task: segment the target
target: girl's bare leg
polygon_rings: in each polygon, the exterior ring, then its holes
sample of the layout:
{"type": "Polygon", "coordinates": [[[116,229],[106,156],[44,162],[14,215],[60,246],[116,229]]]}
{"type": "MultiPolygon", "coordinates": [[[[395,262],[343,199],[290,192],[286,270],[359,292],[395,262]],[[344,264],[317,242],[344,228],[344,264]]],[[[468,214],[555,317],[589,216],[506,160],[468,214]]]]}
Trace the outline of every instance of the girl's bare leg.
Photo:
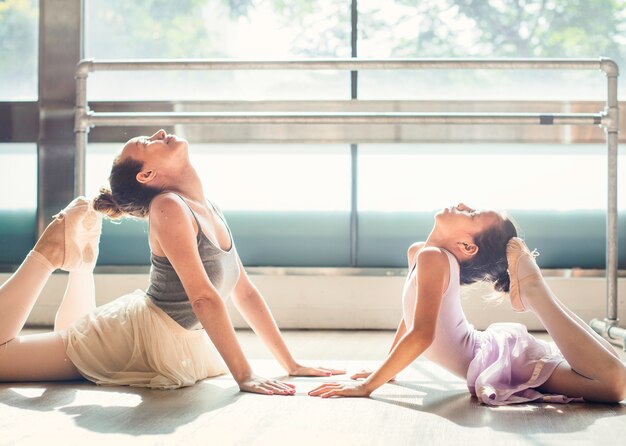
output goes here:
{"type": "Polygon", "coordinates": [[[582,397],[589,401],[608,402],[616,402],[626,398],[626,367],[616,356],[614,351],[608,349],[604,342],[599,341],[598,336],[582,326],[580,319],[573,317],[558,300],[546,284],[532,256],[523,252],[512,253],[509,249],[509,265],[515,264],[510,255],[519,255],[516,271],[510,271],[512,281],[516,280],[519,284],[519,293],[524,306],[532,310],[540,320],[564,356],[566,361],[559,366],[548,380],[540,389],[545,392],[561,394],[572,397],[582,397]]]}
{"type": "Polygon", "coordinates": [[[617,358],[619,358],[618,354],[614,347],[604,338],[596,332],[586,323],[568,308],[561,302],[558,299],[557,302],[561,307],[565,313],[566,313],[584,329],[593,336],[599,342],[607,349],[607,351],[617,358]]]}

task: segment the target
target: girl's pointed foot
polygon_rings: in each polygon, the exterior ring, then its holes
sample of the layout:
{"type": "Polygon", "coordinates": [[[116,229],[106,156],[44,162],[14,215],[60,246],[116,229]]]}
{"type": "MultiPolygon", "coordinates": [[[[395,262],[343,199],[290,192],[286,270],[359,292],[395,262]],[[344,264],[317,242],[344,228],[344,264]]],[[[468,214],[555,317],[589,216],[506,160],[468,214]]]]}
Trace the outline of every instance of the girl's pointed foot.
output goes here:
{"type": "Polygon", "coordinates": [[[509,294],[511,305],[514,311],[519,312],[524,312],[528,311],[527,307],[524,303],[521,294],[521,284],[527,280],[532,278],[541,277],[540,270],[534,259],[537,254],[533,251],[532,253],[521,238],[513,237],[508,242],[506,251],[508,266],[508,271],[510,278],[510,285],[509,294]]]}

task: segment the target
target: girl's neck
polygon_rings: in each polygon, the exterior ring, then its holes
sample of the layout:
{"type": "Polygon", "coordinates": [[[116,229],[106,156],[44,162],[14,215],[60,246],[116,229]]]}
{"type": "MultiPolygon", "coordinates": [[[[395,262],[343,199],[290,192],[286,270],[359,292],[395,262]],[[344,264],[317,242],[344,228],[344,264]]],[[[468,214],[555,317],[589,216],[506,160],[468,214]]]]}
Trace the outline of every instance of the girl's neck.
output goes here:
{"type": "Polygon", "coordinates": [[[450,253],[460,262],[457,251],[455,243],[450,237],[435,228],[434,227],[425,242],[425,247],[434,247],[444,249],[450,253]]]}
{"type": "Polygon", "coordinates": [[[447,237],[435,228],[433,228],[430,233],[425,242],[425,247],[436,247],[445,249],[449,250],[449,245],[450,243],[447,237]]]}

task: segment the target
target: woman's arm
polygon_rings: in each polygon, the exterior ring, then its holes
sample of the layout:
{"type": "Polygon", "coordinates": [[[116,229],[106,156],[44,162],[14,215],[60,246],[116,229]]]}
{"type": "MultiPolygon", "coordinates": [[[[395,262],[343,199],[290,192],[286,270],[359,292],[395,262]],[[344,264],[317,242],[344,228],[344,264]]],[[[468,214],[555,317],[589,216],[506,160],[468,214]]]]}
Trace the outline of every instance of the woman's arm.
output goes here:
{"type": "Polygon", "coordinates": [[[240,260],[238,259],[240,270],[239,280],[232,294],[233,302],[248,324],[261,339],[281,365],[290,375],[299,376],[327,376],[344,373],[344,370],[337,370],[320,367],[320,368],[301,366],[293,357],[287,347],[269,308],[261,294],[256,287],[250,280],[240,260]]]}
{"type": "Polygon", "coordinates": [[[242,391],[272,394],[286,394],[293,393],[292,386],[273,380],[264,379],[254,375],[237,339],[225,305],[218,292],[209,280],[199,255],[194,221],[186,207],[176,195],[167,193],[158,196],[153,201],[150,212],[150,231],[177,273],[192,304],[194,312],[225,362],[229,370],[242,391]]]}
{"type": "Polygon", "coordinates": [[[365,380],[357,384],[325,384],[308,393],[313,396],[329,397],[334,396],[368,396],[376,389],[388,381],[412,362],[424,351],[429,347],[433,340],[442,296],[449,276],[449,264],[446,254],[435,248],[422,249],[418,256],[418,272],[417,283],[418,296],[415,313],[413,327],[404,334],[381,366],[365,380]]]}

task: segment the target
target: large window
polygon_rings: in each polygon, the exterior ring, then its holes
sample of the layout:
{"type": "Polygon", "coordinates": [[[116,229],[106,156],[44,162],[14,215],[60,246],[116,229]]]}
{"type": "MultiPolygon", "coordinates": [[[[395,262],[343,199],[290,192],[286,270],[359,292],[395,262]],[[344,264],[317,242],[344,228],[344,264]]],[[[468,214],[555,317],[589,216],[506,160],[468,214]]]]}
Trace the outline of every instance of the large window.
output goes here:
{"type": "MultiPolygon", "coordinates": [[[[177,128],[182,137],[189,133],[192,160],[202,178],[208,197],[221,205],[233,230],[242,259],[249,265],[347,266],[350,262],[351,161],[349,145],[307,144],[208,144],[207,132],[177,128]],[[298,255],[295,246],[306,251],[306,255],[298,255]]],[[[133,2],[93,0],[87,6],[86,55],[98,59],[125,58],[146,59],[197,58],[282,59],[300,57],[350,57],[350,3],[342,0],[325,0],[317,2],[229,2],[221,0],[190,0],[176,3],[156,2],[146,9],[144,2],[133,2]]],[[[342,71],[227,71],[210,72],[95,73],[89,80],[89,100],[157,100],[180,101],[347,100],[351,96],[350,72],[342,71]]],[[[87,192],[94,191],[105,182],[113,154],[121,145],[89,144],[87,163],[87,192]]],[[[199,108],[187,102],[178,108],[186,110],[199,108]]]]}
{"type": "MultiPolygon", "coordinates": [[[[230,144],[226,145],[193,143],[189,146],[192,162],[203,182],[207,198],[219,205],[224,210],[235,239],[238,251],[246,265],[335,266],[350,266],[350,231],[351,179],[350,148],[346,145],[294,144],[270,145],[256,145],[230,144]]],[[[105,225],[103,238],[116,238],[115,243],[103,243],[99,261],[101,265],[144,264],[148,261],[148,249],[145,222],[128,221],[121,225],[105,225]]],[[[122,144],[90,144],[86,167],[87,195],[95,195],[101,186],[105,185],[112,161],[122,144]]]]}
{"type": "Polygon", "coordinates": [[[5,0],[0,2],[0,101],[13,100],[37,100],[37,63],[38,57],[37,52],[38,0],[5,0]]]}
{"type": "Polygon", "coordinates": [[[0,197],[0,242],[2,246],[0,250],[0,265],[11,264],[19,264],[35,243],[35,214],[37,203],[36,189],[37,185],[37,169],[36,144],[2,143],[0,147],[0,197]]]}
{"type": "Polygon", "coordinates": [[[10,210],[19,212],[24,211],[34,212],[37,200],[37,167],[36,144],[5,143],[0,145],[0,192],[0,210],[5,211],[10,210]]]}
{"type": "MultiPolygon", "coordinates": [[[[508,144],[390,144],[384,145],[361,145],[359,157],[359,211],[410,212],[433,210],[463,202],[472,207],[543,211],[604,211],[606,207],[607,174],[606,169],[606,149],[604,145],[508,144]]],[[[620,209],[626,210],[626,197],[620,196],[620,209]]],[[[626,177],[622,169],[619,183],[624,184],[626,177]]],[[[626,157],[622,154],[620,160],[623,166],[626,157]]]]}
{"type": "MultiPolygon", "coordinates": [[[[223,145],[193,144],[189,145],[191,159],[202,180],[208,198],[219,204],[227,211],[311,211],[350,212],[350,147],[343,145],[241,145],[235,144],[223,145]]],[[[87,195],[93,195],[106,183],[112,161],[116,152],[120,150],[123,144],[91,144],[87,161],[87,195]]]]}
{"type": "MultiPolygon", "coordinates": [[[[583,0],[575,2],[563,0],[516,0],[494,1],[450,0],[396,0],[388,2],[373,0],[358,0],[359,14],[359,42],[358,53],[360,57],[420,57],[443,58],[459,57],[512,58],[585,58],[611,57],[622,65],[626,58],[626,3],[612,0],[583,0]]],[[[456,99],[561,100],[587,99],[595,100],[604,96],[605,81],[595,72],[516,71],[509,72],[485,70],[467,71],[450,71],[439,70],[415,72],[365,72],[360,75],[359,98],[402,98],[452,100],[456,99]]],[[[626,86],[623,75],[620,84],[626,86]]]]}
{"type": "MultiPolygon", "coordinates": [[[[193,160],[201,174],[208,196],[221,204],[237,233],[240,250],[249,264],[324,266],[400,266],[403,246],[414,237],[412,218],[419,214],[427,228],[433,210],[462,200],[473,206],[504,208],[525,212],[532,231],[536,212],[549,219],[571,213],[590,217],[589,226],[575,225],[593,236],[602,260],[606,195],[606,155],[601,128],[533,126],[356,126],[236,126],[176,126],[177,133],[189,137],[193,160]],[[389,239],[395,237],[397,258],[380,256],[389,239]],[[348,135],[357,135],[358,145],[348,135]]],[[[611,0],[492,0],[479,2],[472,0],[292,0],[184,0],[173,2],[150,0],[85,0],[85,58],[107,59],[237,58],[242,59],[335,58],[456,58],[471,57],[586,58],[609,57],[626,67],[626,2],[611,0]]],[[[360,71],[355,78],[348,71],[222,70],[210,72],[96,72],[89,76],[88,94],[93,110],[128,111],[144,106],[156,110],[266,110],[346,110],[353,93],[377,110],[462,112],[466,111],[525,112],[596,112],[605,106],[606,80],[600,72],[475,70],[387,71],[360,71]]],[[[0,102],[37,100],[38,0],[0,0],[0,102]]],[[[0,195],[0,210],[34,215],[36,204],[36,145],[11,144],[0,148],[0,187],[19,192],[0,195]]],[[[92,132],[87,154],[87,194],[94,194],[106,181],[114,153],[122,147],[119,139],[134,136],[132,129],[100,128],[92,132]]],[[[127,229],[117,228],[131,239],[146,227],[132,222],[127,229]]],[[[120,259],[112,252],[102,252],[111,265],[120,259]]],[[[42,30],[45,39],[60,39],[53,30],[42,30]]],[[[626,94],[626,76],[620,76],[620,96],[626,94]]],[[[619,209],[626,210],[626,196],[620,195],[619,209]]],[[[131,262],[145,262],[145,251],[131,262]]],[[[620,185],[625,183],[624,168],[620,170],[620,185]]]]}
{"type": "MultiPolygon", "coordinates": [[[[132,2],[120,0],[93,0],[87,3],[86,55],[97,59],[126,58],[233,58],[270,59],[294,57],[350,57],[350,4],[344,0],[302,1],[297,2],[265,1],[260,2],[212,0],[186,0],[178,2],[132,2]]],[[[242,72],[220,71],[213,72],[96,73],[91,79],[90,99],[168,99],[254,100],[263,99],[349,99],[349,72],[261,71],[242,72]]]]}

